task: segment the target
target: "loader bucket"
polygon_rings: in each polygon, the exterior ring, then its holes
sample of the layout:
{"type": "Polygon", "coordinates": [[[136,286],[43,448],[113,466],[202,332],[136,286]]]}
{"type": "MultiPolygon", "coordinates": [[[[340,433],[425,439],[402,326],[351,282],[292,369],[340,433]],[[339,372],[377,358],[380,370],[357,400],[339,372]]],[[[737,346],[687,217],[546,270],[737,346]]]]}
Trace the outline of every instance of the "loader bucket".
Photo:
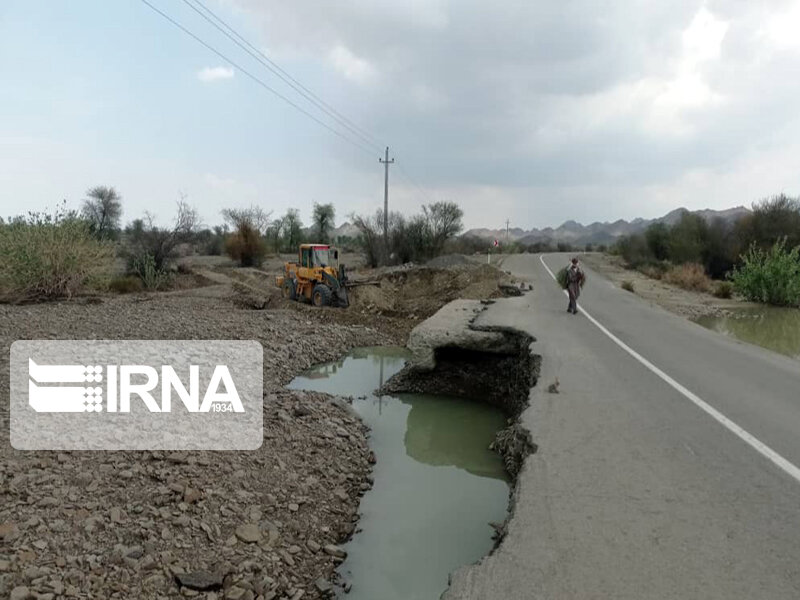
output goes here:
{"type": "Polygon", "coordinates": [[[334,292],[334,296],[338,306],[341,307],[345,307],[345,308],[349,306],[349,300],[346,287],[340,285],[339,289],[334,292]]]}

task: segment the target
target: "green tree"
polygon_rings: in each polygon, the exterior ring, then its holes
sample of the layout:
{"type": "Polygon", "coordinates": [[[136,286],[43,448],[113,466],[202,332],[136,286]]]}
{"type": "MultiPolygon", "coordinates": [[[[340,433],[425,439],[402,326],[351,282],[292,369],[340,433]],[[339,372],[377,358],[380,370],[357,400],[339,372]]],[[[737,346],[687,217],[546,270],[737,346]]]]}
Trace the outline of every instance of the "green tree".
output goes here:
{"type": "Polygon", "coordinates": [[[735,234],[740,246],[740,253],[754,244],[763,249],[771,248],[779,239],[785,239],[787,247],[792,248],[800,245],[800,198],[790,197],[784,194],[780,194],[753,204],[753,209],[751,214],[741,219],[735,227],[735,234]]]}
{"type": "Polygon", "coordinates": [[[700,216],[686,212],[672,228],[670,232],[669,247],[669,258],[675,264],[681,264],[693,262],[698,263],[703,262],[703,253],[708,235],[708,226],[705,220],[700,216]]]}
{"type": "Polygon", "coordinates": [[[439,254],[448,240],[461,232],[463,227],[462,223],[463,211],[456,203],[442,201],[423,206],[423,214],[428,224],[430,239],[430,244],[431,254],[434,256],[439,254]]]}
{"type": "Polygon", "coordinates": [[[649,226],[645,232],[645,238],[650,252],[656,260],[662,261],[670,259],[670,228],[664,223],[654,223],[649,226]]]}
{"type": "Polygon", "coordinates": [[[297,209],[288,209],[286,213],[282,219],[283,223],[283,229],[284,249],[289,252],[296,252],[298,246],[302,240],[302,235],[303,225],[297,209]]]}
{"type": "Polygon", "coordinates": [[[321,243],[329,243],[331,234],[334,227],[335,210],[333,204],[322,204],[314,203],[313,209],[312,226],[312,232],[317,241],[321,243]]]}
{"type": "Polygon", "coordinates": [[[89,189],[86,193],[88,197],[83,201],[82,216],[88,223],[92,234],[99,239],[109,239],[115,236],[120,227],[120,221],[122,213],[121,197],[114,187],[97,186],[89,189]]]}

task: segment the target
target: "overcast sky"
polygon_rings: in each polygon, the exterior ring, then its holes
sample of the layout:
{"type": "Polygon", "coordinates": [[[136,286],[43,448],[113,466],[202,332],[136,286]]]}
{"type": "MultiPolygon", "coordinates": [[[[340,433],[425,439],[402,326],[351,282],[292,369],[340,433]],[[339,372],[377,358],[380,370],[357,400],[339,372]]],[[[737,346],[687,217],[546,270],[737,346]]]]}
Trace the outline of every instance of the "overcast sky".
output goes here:
{"type": "Polygon", "coordinates": [[[557,225],[569,218],[584,222],[659,216],[679,206],[722,209],[777,193],[800,194],[800,1],[599,0],[494,2],[470,0],[203,0],[204,4],[316,95],[360,127],[373,144],[355,136],[315,108],[201,18],[184,0],[148,0],[281,94],[359,145],[351,144],[281,100],[137,0],[1,0],[0,13],[0,216],[51,206],[63,198],[78,208],[88,186],[113,185],[123,194],[126,222],[148,211],[167,221],[181,192],[198,208],[207,224],[219,223],[221,208],[259,204],[277,215],[294,206],[307,221],[313,202],[334,202],[339,224],[352,212],[372,212],[383,202],[383,169],[377,159],[384,144],[398,161],[390,170],[391,208],[410,214],[434,199],[461,203],[467,227],[501,227],[506,220],[522,228],[557,225]]]}

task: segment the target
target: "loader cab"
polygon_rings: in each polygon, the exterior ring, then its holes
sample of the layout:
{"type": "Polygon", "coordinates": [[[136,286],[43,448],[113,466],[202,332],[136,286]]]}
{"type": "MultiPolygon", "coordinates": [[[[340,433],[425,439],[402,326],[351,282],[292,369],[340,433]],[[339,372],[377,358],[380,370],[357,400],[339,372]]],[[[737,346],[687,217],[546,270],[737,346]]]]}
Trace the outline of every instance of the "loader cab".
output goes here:
{"type": "Polygon", "coordinates": [[[338,267],[338,250],[327,245],[315,244],[305,244],[300,246],[300,254],[299,258],[301,267],[312,269],[316,267],[324,268],[325,267],[338,267]]]}

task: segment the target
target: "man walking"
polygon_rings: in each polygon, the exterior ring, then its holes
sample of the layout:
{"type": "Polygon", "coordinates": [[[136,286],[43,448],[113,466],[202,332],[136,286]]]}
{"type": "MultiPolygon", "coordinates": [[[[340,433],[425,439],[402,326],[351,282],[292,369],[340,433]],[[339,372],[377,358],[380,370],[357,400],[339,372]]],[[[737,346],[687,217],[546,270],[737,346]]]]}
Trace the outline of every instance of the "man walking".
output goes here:
{"type": "Polygon", "coordinates": [[[581,286],[585,277],[583,272],[578,263],[578,258],[571,258],[571,264],[567,270],[567,289],[569,297],[569,302],[568,313],[577,314],[577,300],[580,294],[581,286]]]}

